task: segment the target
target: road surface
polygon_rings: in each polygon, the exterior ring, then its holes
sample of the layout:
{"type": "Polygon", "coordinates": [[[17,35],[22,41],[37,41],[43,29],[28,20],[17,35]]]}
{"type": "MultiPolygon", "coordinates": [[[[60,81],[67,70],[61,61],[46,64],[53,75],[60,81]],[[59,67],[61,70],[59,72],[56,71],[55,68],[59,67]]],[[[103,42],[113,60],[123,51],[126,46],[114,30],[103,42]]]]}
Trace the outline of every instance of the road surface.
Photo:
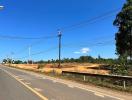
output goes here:
{"type": "Polygon", "coordinates": [[[40,98],[36,96],[36,95],[26,88],[21,84],[9,75],[3,71],[1,69],[0,72],[0,100],[40,100],[40,98]]]}
{"type": "Polygon", "coordinates": [[[67,82],[59,79],[55,79],[47,76],[21,70],[7,67],[1,66],[0,67],[0,100],[124,100],[121,98],[105,94],[95,91],[90,90],[73,83],[67,82]]]}

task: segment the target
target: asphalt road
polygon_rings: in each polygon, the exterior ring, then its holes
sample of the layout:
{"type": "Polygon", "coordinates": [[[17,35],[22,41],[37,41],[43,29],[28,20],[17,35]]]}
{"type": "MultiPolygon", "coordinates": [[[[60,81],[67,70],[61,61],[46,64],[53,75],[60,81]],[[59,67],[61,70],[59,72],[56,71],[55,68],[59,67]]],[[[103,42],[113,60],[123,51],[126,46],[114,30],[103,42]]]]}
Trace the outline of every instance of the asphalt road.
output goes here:
{"type": "Polygon", "coordinates": [[[40,97],[42,96],[48,99],[49,100],[120,100],[122,99],[113,96],[105,95],[101,93],[94,91],[89,90],[81,87],[81,88],[75,84],[71,83],[67,83],[64,81],[60,80],[56,80],[51,78],[47,76],[37,74],[20,70],[12,68],[0,66],[0,100],[45,100],[40,97]],[[31,89],[28,88],[22,84],[23,83],[29,86],[31,89]],[[16,77],[17,79],[13,78],[16,77]],[[22,82],[19,82],[20,81],[22,82]]]}
{"type": "Polygon", "coordinates": [[[29,90],[26,88],[21,84],[9,75],[0,69],[0,100],[41,100],[41,99],[29,90]]]}

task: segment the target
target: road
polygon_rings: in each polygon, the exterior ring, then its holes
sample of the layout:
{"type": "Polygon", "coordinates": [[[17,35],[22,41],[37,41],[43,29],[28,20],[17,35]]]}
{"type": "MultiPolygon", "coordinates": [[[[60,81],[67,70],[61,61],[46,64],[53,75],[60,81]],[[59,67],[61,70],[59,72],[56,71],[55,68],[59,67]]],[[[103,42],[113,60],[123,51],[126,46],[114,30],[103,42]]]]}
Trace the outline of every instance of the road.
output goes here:
{"type": "MultiPolygon", "coordinates": [[[[52,78],[48,76],[38,74],[31,72],[24,71],[17,69],[1,66],[0,67],[0,100],[123,100],[122,98],[117,97],[105,94],[82,87],[75,83],[72,83],[58,79],[52,78]]],[[[123,99],[125,100],[127,99],[123,99]]]]}
{"type": "Polygon", "coordinates": [[[9,75],[3,71],[1,69],[0,72],[0,100],[39,100],[40,98],[38,97],[29,90],[22,85],[17,81],[9,75]]]}

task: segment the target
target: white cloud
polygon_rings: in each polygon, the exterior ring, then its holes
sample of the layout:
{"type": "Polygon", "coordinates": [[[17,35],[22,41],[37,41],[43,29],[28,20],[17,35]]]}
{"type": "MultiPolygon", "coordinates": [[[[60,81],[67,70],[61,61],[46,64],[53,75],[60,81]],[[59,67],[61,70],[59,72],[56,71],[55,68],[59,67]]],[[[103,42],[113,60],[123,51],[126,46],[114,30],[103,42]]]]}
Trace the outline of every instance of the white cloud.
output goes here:
{"type": "Polygon", "coordinates": [[[76,51],[73,53],[78,54],[85,54],[89,52],[91,50],[88,48],[83,48],[79,51],[76,51]]]}
{"type": "Polygon", "coordinates": [[[76,54],[80,54],[82,52],[75,51],[77,52],[73,52],[76,54]]]}
{"type": "Polygon", "coordinates": [[[88,48],[82,48],[81,50],[81,54],[82,52],[84,54],[89,52],[91,50],[88,48]]]}

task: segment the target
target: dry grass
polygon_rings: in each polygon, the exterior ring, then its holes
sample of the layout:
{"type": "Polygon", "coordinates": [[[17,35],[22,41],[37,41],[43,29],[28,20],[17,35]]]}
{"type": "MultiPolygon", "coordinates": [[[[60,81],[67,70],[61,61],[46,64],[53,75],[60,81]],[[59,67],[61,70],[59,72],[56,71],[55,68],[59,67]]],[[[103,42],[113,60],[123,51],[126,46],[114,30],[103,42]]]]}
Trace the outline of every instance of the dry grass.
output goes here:
{"type": "MultiPolygon", "coordinates": [[[[53,72],[53,71],[57,73],[57,74],[61,74],[63,70],[64,71],[70,71],[83,72],[95,74],[105,74],[105,75],[109,74],[109,71],[107,70],[91,69],[91,68],[96,67],[96,68],[100,66],[100,64],[85,63],[82,64],[78,63],[64,63],[63,65],[62,63],[62,68],[57,68],[57,64],[46,64],[43,68],[39,69],[39,71],[47,73],[53,72]]],[[[10,66],[12,66],[24,69],[38,70],[37,67],[38,69],[38,64],[13,64],[10,66]]]]}
{"type": "Polygon", "coordinates": [[[12,66],[24,69],[37,69],[38,65],[36,64],[11,64],[11,66],[12,66]]]}

